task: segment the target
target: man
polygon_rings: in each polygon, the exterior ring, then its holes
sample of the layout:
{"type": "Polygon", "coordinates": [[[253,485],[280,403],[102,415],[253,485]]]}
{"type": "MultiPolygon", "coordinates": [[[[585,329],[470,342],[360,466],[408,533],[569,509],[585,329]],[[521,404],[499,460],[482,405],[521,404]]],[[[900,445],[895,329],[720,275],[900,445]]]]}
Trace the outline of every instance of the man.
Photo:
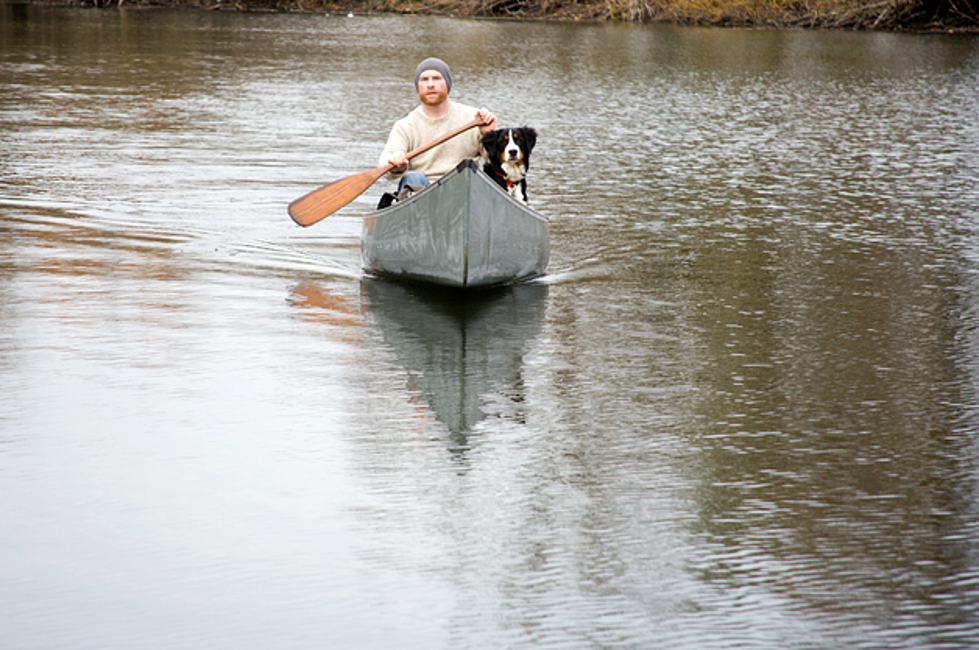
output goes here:
{"type": "Polygon", "coordinates": [[[421,62],[416,69],[415,83],[421,104],[405,117],[395,123],[379,161],[380,167],[389,163],[395,165],[390,174],[395,178],[400,177],[399,192],[407,185],[423,186],[428,185],[455,167],[464,159],[478,156],[480,135],[496,127],[496,117],[486,108],[476,109],[448,100],[452,85],[451,73],[446,63],[436,58],[430,58],[421,62]],[[407,153],[471,121],[478,116],[483,123],[480,127],[471,129],[409,160],[407,153]]]}

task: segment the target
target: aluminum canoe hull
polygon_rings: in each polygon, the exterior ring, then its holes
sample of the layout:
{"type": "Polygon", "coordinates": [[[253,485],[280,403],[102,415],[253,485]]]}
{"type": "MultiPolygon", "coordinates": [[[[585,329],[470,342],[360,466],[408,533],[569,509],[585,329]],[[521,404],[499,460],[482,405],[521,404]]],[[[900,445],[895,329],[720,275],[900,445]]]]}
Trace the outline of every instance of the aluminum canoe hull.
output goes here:
{"type": "Polygon", "coordinates": [[[526,280],[543,274],[550,258],[547,219],[501,190],[472,160],[466,160],[431,186],[403,201],[374,213],[364,220],[361,249],[363,269],[370,274],[407,281],[464,288],[502,285],[526,280]]]}

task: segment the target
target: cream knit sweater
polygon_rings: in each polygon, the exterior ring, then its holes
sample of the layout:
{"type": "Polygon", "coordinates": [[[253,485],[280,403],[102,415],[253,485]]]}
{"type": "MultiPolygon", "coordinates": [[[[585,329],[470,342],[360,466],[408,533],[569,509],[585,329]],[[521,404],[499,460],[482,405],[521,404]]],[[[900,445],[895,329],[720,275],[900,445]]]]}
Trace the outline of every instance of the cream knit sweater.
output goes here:
{"type": "MultiPolygon", "coordinates": [[[[436,120],[426,116],[420,105],[405,117],[395,123],[390,134],[386,145],[379,159],[379,166],[383,166],[391,155],[398,153],[407,153],[432,141],[450,131],[464,125],[475,117],[476,109],[462,104],[451,102],[447,114],[436,120]]],[[[479,155],[480,130],[475,127],[410,160],[408,170],[422,172],[433,182],[452,169],[465,158],[473,158],[479,155]]],[[[392,173],[387,176],[391,178],[400,178],[401,174],[392,173]]]]}

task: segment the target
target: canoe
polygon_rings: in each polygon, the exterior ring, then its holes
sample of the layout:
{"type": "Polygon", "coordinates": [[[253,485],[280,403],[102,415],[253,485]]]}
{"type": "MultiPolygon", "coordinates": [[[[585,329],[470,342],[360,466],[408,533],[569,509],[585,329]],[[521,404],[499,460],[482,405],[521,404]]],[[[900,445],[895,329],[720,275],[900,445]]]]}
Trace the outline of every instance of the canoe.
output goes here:
{"type": "Polygon", "coordinates": [[[461,288],[482,287],[510,284],[542,275],[547,265],[549,254],[548,226],[545,218],[504,191],[480,169],[474,160],[466,160],[430,186],[406,199],[374,213],[364,220],[361,249],[363,269],[370,274],[407,281],[461,288]]]}

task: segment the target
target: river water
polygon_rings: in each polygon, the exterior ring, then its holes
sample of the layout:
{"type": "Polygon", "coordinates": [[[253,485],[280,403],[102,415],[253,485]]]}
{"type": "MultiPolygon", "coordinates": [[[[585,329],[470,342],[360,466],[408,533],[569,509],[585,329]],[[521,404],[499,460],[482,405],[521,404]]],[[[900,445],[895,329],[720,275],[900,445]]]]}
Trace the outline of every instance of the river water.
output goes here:
{"type": "Polygon", "coordinates": [[[50,9],[5,4],[0,6],[0,639],[3,649],[408,648],[965,648],[979,643],[979,41],[974,36],[746,31],[480,21],[424,17],[229,14],[220,12],[50,9]],[[450,61],[456,101],[491,107],[505,125],[531,124],[541,133],[531,170],[530,201],[550,220],[552,264],[541,282],[471,298],[427,292],[363,277],[359,261],[360,226],[385,184],[313,227],[301,230],[287,218],[286,204],[323,183],[374,167],[391,122],[415,105],[410,81],[417,61],[431,54],[450,61]]]}

